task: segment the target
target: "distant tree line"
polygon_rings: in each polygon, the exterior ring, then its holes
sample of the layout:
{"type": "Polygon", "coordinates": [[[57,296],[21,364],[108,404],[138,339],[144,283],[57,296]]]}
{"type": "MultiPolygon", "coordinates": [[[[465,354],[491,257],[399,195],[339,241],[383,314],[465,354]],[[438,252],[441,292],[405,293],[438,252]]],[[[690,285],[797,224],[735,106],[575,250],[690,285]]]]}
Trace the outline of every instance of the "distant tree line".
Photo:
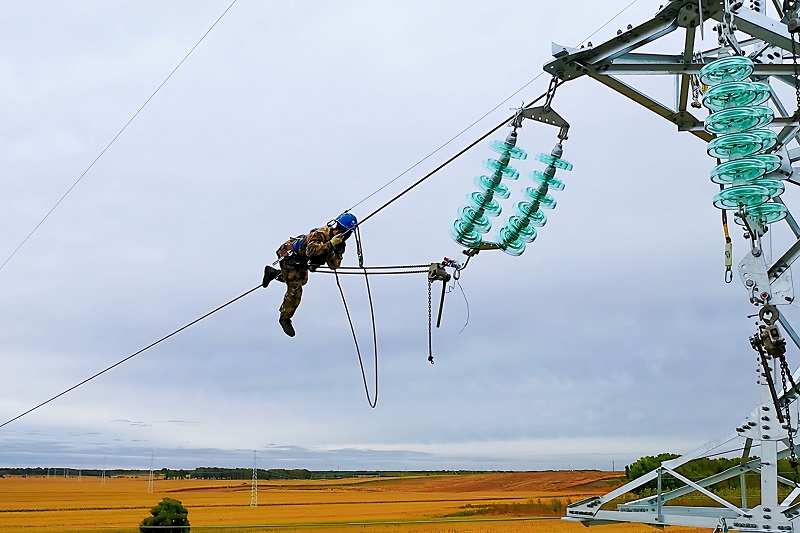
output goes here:
{"type": "MultiPolygon", "coordinates": [[[[67,467],[17,467],[8,467],[4,468],[0,468],[0,476],[6,475],[37,476],[65,477],[66,474],[70,477],[85,476],[95,476],[99,477],[102,476],[103,469],[90,469],[67,467]]],[[[148,475],[150,470],[122,469],[105,469],[106,476],[125,476],[148,475]]]]}
{"type": "MultiPolygon", "coordinates": [[[[741,458],[700,458],[689,462],[675,469],[676,472],[693,481],[697,481],[732,468],[741,464],[741,458]]],[[[679,457],[677,454],[663,453],[656,456],[646,456],[625,467],[625,475],[628,480],[634,480],[658,468],[662,462],[679,457]]],[[[783,459],[778,461],[778,471],[782,476],[796,481],[800,480],[800,478],[790,465],[788,459],[783,459]]],[[[685,484],[666,472],[662,477],[662,490],[666,491],[683,486],[685,484]]],[[[740,482],[739,475],[713,485],[714,490],[739,487],[740,482]]],[[[640,494],[657,490],[657,480],[653,480],[633,491],[635,493],[640,494]]],[[[750,476],[754,487],[758,482],[756,475],[750,476]]],[[[758,458],[751,456],[748,461],[758,458]]]]}
{"type": "MultiPolygon", "coordinates": [[[[330,470],[314,471],[306,469],[257,469],[257,480],[304,480],[366,478],[381,478],[411,476],[450,475],[460,475],[485,472],[469,470],[427,470],[405,471],[355,470],[330,470]]],[[[164,468],[154,471],[155,475],[163,479],[208,479],[251,480],[253,476],[252,468],[199,467],[194,469],[174,469],[164,468]]],[[[32,467],[16,468],[0,468],[0,475],[64,477],[66,471],[70,477],[82,476],[87,477],[100,477],[103,473],[103,469],[83,469],[59,467],[32,467]]],[[[149,476],[149,470],[127,469],[105,469],[105,477],[126,476],[149,476]]]]}

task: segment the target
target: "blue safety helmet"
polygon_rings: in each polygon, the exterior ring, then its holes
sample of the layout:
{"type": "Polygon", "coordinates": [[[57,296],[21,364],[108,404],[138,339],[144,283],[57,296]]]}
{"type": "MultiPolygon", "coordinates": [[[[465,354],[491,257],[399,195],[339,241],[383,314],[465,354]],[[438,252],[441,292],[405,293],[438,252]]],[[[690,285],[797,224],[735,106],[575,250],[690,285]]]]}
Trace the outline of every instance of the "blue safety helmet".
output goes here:
{"type": "Polygon", "coordinates": [[[347,231],[352,230],[357,224],[357,219],[353,214],[349,213],[344,213],[337,218],[336,222],[341,226],[347,231]]]}

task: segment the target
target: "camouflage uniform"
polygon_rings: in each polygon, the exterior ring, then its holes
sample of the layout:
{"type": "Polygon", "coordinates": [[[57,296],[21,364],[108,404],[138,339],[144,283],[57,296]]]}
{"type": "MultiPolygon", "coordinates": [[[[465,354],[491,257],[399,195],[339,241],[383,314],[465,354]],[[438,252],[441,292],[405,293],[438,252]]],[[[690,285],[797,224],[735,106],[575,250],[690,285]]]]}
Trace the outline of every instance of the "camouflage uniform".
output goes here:
{"type": "Polygon", "coordinates": [[[303,286],[308,282],[309,268],[309,263],[314,269],[324,263],[330,268],[334,269],[340,266],[345,249],[345,241],[334,247],[330,241],[333,236],[332,229],[326,226],[312,230],[308,235],[303,235],[290,239],[279,248],[276,253],[280,259],[281,274],[275,279],[286,284],[287,288],[283,302],[280,308],[280,319],[291,319],[300,303],[302,298],[303,286]],[[294,242],[301,239],[305,240],[297,251],[293,250],[292,246],[294,242]]]}

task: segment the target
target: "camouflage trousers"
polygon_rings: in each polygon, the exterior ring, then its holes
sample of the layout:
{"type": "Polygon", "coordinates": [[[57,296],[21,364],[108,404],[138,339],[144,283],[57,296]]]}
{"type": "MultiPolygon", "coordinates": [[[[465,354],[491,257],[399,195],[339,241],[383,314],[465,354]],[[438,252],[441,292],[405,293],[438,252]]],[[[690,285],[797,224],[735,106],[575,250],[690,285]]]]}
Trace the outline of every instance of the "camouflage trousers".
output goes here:
{"type": "Polygon", "coordinates": [[[305,267],[292,264],[288,261],[280,261],[281,273],[276,279],[286,284],[286,292],[280,310],[280,319],[290,319],[295,313],[297,308],[300,304],[304,285],[308,282],[309,270],[305,267]]]}

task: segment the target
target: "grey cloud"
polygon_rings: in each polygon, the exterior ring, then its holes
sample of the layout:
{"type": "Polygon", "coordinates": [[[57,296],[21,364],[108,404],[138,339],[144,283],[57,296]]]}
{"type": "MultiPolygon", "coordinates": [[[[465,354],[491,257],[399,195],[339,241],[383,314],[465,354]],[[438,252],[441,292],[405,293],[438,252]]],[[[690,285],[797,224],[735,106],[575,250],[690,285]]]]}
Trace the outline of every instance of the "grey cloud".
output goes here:
{"type": "MultiPolygon", "coordinates": [[[[288,340],[276,324],[282,289],[272,286],[249,296],[1,430],[3,464],[78,458],[97,465],[105,454],[146,466],[152,450],[165,466],[248,465],[253,449],[263,448],[269,460],[292,465],[389,465],[431,468],[487,463],[525,468],[600,466],[666,450],[651,449],[651,441],[672,438],[689,446],[728,432],[758,400],[748,338],[753,329],[744,289],[722,282],[723,240],[704,145],[585,78],[563,85],[554,104],[573,125],[564,156],[575,164],[546,226],[521,258],[486,252],[473,259],[461,279],[470,315],[459,289],[447,296],[442,328],[433,330],[434,367],[427,363],[427,287],[424,276],[373,278],[379,337],[379,404],[368,409],[357,359],[334,279],[313,274],[295,320],[299,336],[288,340]],[[555,437],[627,443],[638,437],[651,439],[631,453],[537,454],[536,443],[519,461],[493,455],[491,441],[538,442],[555,437]],[[425,446],[457,446],[482,442],[467,455],[425,452],[425,446]]],[[[585,1],[580,25],[555,3],[533,19],[519,17],[519,2],[281,4],[237,4],[0,275],[0,365],[6,378],[0,400],[1,423],[114,363],[258,284],[264,266],[284,239],[324,223],[386,183],[538,74],[550,51],[550,41],[576,42],[608,15],[608,5],[585,1]]],[[[15,53],[0,61],[0,98],[8,103],[0,133],[0,252],[10,253],[222,11],[222,5],[193,3],[69,6],[51,2],[9,6],[0,43],[15,53]]],[[[491,153],[484,142],[363,226],[366,264],[428,263],[446,256],[462,258],[446,227],[491,153]]],[[[435,156],[354,210],[363,217],[507,115],[509,107],[546,89],[544,76],[435,156]]],[[[361,340],[370,388],[373,372],[368,309],[362,279],[342,280],[361,340]]],[[[541,124],[525,124],[518,143],[532,154],[552,148],[556,131],[541,124]]],[[[524,177],[510,184],[515,198],[538,163],[531,157],[518,165],[524,177]]],[[[633,6],[630,19],[650,17],[649,7],[633,6]]],[[[734,256],[741,257],[746,245],[734,230],[734,256]]],[[[775,248],[792,236],[775,229],[775,248]]],[[[351,246],[346,264],[357,262],[351,246]]]]}

